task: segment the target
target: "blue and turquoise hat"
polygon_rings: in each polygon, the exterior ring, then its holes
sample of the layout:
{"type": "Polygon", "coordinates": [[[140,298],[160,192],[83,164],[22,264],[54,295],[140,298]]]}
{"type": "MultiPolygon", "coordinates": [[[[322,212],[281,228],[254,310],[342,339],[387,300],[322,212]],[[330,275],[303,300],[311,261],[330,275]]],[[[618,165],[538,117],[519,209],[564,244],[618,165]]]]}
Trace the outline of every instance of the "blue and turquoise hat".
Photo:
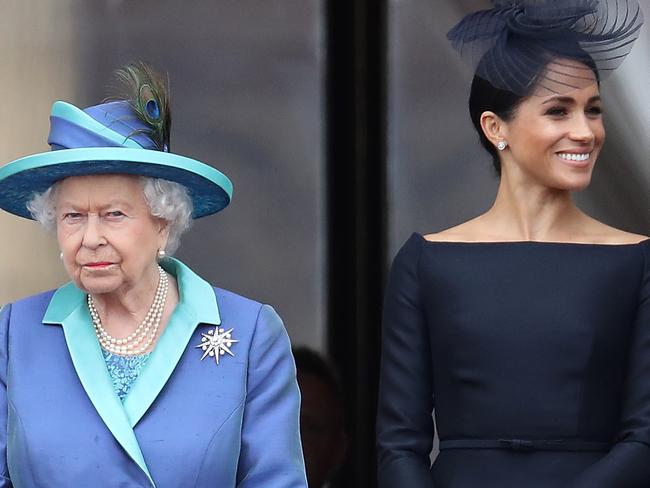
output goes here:
{"type": "Polygon", "coordinates": [[[33,219],[26,205],[35,193],[42,193],[58,181],[71,176],[103,174],[127,174],[160,178],[179,183],[188,188],[194,207],[193,218],[198,218],[218,212],[227,206],[232,198],[233,186],[227,176],[211,166],[190,158],[168,152],[168,146],[160,148],[149,135],[151,128],[135,112],[130,102],[122,100],[97,105],[82,110],[69,103],[58,101],[53,104],[50,119],[51,126],[48,141],[52,151],[31,155],[11,162],[0,168],[0,208],[21,217],[33,219]]]}

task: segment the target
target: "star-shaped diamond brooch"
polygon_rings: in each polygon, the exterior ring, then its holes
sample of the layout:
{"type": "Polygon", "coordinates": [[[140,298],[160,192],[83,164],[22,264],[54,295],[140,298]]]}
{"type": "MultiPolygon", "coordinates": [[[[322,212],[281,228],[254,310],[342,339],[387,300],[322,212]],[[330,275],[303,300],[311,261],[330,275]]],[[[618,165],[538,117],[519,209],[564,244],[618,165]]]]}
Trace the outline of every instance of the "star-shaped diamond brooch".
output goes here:
{"type": "Polygon", "coordinates": [[[219,365],[220,357],[227,353],[229,355],[234,357],[234,355],[230,349],[231,345],[240,341],[232,339],[232,334],[233,328],[226,330],[217,326],[214,330],[210,330],[206,333],[202,333],[201,343],[194,347],[201,348],[204,352],[200,360],[202,360],[209,356],[214,358],[217,365],[219,365]]]}

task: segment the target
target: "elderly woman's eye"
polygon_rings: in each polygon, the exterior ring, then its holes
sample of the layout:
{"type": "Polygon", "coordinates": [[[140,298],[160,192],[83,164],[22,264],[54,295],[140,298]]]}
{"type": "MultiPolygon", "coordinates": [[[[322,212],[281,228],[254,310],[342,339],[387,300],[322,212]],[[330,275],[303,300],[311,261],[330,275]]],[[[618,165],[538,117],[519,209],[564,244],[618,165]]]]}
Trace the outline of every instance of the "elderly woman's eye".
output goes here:
{"type": "Polygon", "coordinates": [[[73,221],[78,220],[82,217],[82,213],[73,212],[69,212],[64,214],[63,215],[63,220],[69,221],[73,221]]]}
{"type": "Polygon", "coordinates": [[[126,215],[122,212],[118,210],[114,210],[106,213],[106,216],[110,218],[120,218],[125,216],[126,215]]]}

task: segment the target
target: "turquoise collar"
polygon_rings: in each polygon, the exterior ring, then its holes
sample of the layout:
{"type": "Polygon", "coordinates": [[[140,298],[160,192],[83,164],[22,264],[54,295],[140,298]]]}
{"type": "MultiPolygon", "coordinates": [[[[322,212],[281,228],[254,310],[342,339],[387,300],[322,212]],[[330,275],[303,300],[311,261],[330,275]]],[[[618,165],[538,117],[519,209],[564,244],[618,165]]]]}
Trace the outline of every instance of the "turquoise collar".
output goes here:
{"type": "MultiPolygon", "coordinates": [[[[180,296],[177,308],[185,308],[201,323],[219,325],[221,321],[218,307],[212,286],[200,277],[179,260],[172,258],[167,258],[160,263],[165,270],[175,277],[178,283],[180,296]]],[[[70,281],[56,291],[49,304],[42,322],[46,324],[62,325],[65,318],[80,306],[85,306],[86,294],[78,288],[70,281]]]]}
{"type": "Polygon", "coordinates": [[[72,283],[68,283],[55,292],[43,319],[44,324],[62,326],[72,362],[83,387],[98,413],[115,438],[155,485],[150,475],[133,429],[152,404],[168,380],[186,348],[198,324],[220,325],[221,320],[213,287],[180,261],[169,258],[160,264],[177,279],[179,291],[179,301],[163,333],[123,404],[116,395],[90,318],[86,303],[86,294],[72,283]]]}

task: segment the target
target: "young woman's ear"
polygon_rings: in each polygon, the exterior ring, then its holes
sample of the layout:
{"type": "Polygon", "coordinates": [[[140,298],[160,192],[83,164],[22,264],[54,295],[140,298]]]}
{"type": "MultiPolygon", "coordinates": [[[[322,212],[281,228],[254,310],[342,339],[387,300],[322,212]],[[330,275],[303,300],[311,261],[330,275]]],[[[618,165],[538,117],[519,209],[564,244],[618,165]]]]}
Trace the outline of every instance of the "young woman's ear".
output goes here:
{"type": "Polygon", "coordinates": [[[507,146],[507,125],[500,117],[493,112],[489,111],[481,113],[480,123],[482,130],[486,137],[497,149],[502,150],[507,146]]]}

